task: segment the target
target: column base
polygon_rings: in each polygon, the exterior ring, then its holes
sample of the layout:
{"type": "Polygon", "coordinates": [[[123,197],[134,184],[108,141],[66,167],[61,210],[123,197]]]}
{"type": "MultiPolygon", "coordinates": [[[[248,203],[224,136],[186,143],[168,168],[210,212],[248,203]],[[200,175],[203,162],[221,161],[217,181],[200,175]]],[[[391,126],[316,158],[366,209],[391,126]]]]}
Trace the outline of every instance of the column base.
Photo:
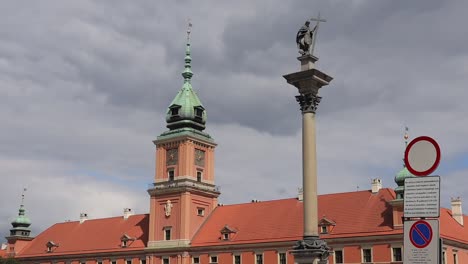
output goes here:
{"type": "Polygon", "coordinates": [[[295,258],[295,262],[299,264],[328,264],[328,258],[330,249],[327,245],[325,241],[320,239],[318,236],[311,236],[309,237],[304,237],[304,239],[296,242],[291,252],[295,258]]]}

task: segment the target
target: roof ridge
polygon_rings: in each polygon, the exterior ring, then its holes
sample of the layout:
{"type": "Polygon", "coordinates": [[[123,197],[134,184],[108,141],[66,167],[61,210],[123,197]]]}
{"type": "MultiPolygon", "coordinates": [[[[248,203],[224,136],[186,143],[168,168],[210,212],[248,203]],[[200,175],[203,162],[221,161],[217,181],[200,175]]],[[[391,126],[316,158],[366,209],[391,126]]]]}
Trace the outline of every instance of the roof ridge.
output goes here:
{"type": "MultiPolygon", "coordinates": [[[[121,216],[114,216],[99,218],[87,219],[85,222],[97,221],[102,220],[106,220],[116,218],[122,218],[123,220],[123,215],[119,215],[121,216]]],[[[51,226],[51,227],[55,225],[62,224],[66,224],[80,222],[80,220],[73,220],[75,221],[70,221],[58,222],[51,226]]],[[[145,213],[141,214],[137,214],[131,215],[127,218],[131,218],[137,216],[141,216],[148,215],[149,217],[149,213],[145,213]]]]}

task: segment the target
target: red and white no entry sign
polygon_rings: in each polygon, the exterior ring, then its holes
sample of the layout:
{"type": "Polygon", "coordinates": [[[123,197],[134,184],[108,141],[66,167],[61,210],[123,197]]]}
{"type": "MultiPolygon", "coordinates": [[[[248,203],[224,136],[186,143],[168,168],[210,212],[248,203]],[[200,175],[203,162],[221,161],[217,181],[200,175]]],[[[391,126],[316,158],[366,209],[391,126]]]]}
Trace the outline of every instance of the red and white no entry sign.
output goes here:
{"type": "Polygon", "coordinates": [[[414,139],[410,142],[405,151],[405,155],[404,159],[407,169],[413,174],[417,176],[426,176],[430,174],[436,170],[440,162],[441,154],[439,146],[435,140],[427,136],[422,136],[414,139]]]}

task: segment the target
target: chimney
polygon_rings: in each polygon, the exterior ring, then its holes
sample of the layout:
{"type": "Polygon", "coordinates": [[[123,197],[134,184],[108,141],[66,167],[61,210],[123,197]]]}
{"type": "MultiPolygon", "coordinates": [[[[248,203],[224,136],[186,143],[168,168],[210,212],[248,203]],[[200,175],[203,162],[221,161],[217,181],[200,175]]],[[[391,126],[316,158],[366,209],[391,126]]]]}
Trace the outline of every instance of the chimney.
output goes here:
{"type": "Polygon", "coordinates": [[[133,213],[131,208],[124,208],[124,213],[123,215],[124,219],[127,219],[134,214],[135,213],[133,213]]]}
{"type": "Polygon", "coordinates": [[[464,224],[464,217],[462,211],[462,202],[460,197],[456,197],[458,198],[451,198],[451,206],[452,216],[459,224],[463,226],[464,224]]]}
{"type": "Polygon", "coordinates": [[[381,188],[382,190],[382,180],[377,178],[376,179],[372,179],[372,193],[378,193],[381,188]]]}
{"type": "Polygon", "coordinates": [[[87,219],[88,221],[88,217],[87,213],[80,213],[80,223],[82,223],[86,221],[87,219]]]}
{"type": "Polygon", "coordinates": [[[296,198],[300,201],[303,201],[303,188],[298,188],[298,198],[296,198]]]}

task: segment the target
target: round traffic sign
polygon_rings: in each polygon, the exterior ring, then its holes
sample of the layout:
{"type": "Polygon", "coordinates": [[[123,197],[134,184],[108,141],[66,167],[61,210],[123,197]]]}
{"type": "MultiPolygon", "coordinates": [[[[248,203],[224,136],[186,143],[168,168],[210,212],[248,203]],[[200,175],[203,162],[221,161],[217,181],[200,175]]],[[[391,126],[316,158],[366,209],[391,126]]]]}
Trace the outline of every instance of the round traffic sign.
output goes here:
{"type": "Polygon", "coordinates": [[[428,246],[432,240],[433,234],[432,228],[429,223],[423,220],[422,220],[415,222],[411,227],[409,232],[410,240],[413,245],[418,248],[424,248],[428,246]]]}
{"type": "Polygon", "coordinates": [[[405,151],[405,155],[404,159],[407,169],[413,174],[417,176],[426,176],[435,171],[438,166],[440,162],[441,155],[440,148],[435,140],[427,136],[421,136],[412,140],[407,147],[405,151]]]}

